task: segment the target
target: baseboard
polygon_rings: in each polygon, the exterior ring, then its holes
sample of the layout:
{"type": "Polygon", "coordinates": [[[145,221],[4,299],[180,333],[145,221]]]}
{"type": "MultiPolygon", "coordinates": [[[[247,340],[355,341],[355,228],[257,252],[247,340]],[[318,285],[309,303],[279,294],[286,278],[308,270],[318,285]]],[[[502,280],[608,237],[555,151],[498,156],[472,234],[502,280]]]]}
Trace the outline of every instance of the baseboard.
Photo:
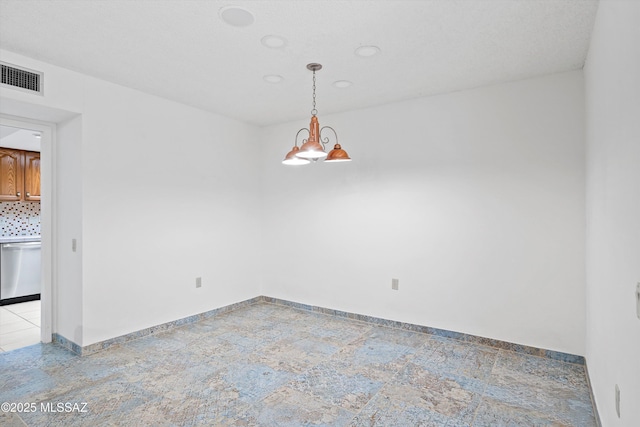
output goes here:
{"type": "Polygon", "coordinates": [[[81,356],[92,354],[102,350],[147,336],[170,330],[174,328],[191,324],[209,318],[258,303],[262,301],[262,297],[256,297],[251,299],[228,305],[205,312],[147,328],[127,334],[103,341],[98,342],[84,347],[79,345],[57,333],[53,333],[53,342],[58,345],[67,349],[81,356]]]}
{"type": "Polygon", "coordinates": [[[576,364],[584,365],[585,361],[584,357],[567,353],[534,347],[468,334],[425,326],[390,320],[332,309],[293,302],[265,296],[260,297],[262,302],[291,307],[297,309],[320,313],[359,321],[372,324],[406,330],[444,337],[466,342],[484,345],[492,347],[561,361],[576,364]]]}
{"type": "Polygon", "coordinates": [[[596,421],[597,427],[602,427],[602,425],[597,407],[594,393],[593,392],[593,388],[591,383],[591,379],[588,370],[587,361],[585,360],[584,368],[591,399],[592,405],[594,412],[594,417],[596,421]]]}
{"type": "Polygon", "coordinates": [[[483,337],[452,331],[369,316],[316,306],[265,296],[259,296],[253,298],[198,314],[162,324],[82,347],[57,333],[53,334],[53,342],[81,356],[92,354],[99,351],[143,337],[193,323],[258,303],[267,303],[354,320],[376,325],[395,328],[449,338],[511,351],[577,364],[585,365],[585,357],[566,353],[534,347],[483,337]]]}

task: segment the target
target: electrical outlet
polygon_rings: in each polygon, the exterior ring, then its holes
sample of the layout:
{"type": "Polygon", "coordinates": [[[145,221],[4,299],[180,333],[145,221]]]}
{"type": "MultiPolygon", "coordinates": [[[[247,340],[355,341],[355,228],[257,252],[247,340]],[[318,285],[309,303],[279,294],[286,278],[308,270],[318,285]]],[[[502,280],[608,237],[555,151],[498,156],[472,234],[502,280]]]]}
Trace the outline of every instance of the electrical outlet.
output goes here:
{"type": "Polygon", "coordinates": [[[77,241],[76,239],[72,239],[72,251],[75,252],[76,252],[77,248],[77,241]]]}
{"type": "Polygon", "coordinates": [[[392,290],[398,290],[399,288],[399,279],[392,278],[392,290]]]}
{"type": "Polygon", "coordinates": [[[616,412],[619,419],[620,417],[620,390],[618,385],[616,383],[615,388],[615,404],[616,412]]]}
{"type": "Polygon", "coordinates": [[[196,277],[196,288],[201,288],[202,286],[202,278],[200,277],[196,277]]]}

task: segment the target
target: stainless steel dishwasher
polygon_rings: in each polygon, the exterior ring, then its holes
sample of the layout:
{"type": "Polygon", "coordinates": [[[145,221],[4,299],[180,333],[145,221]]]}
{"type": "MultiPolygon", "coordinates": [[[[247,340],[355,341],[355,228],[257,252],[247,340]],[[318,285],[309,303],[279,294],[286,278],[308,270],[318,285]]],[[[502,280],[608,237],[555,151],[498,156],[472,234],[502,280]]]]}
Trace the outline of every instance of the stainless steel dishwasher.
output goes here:
{"type": "Polygon", "coordinates": [[[41,287],[41,241],[31,241],[29,242],[13,242],[0,244],[0,305],[4,305],[32,300],[40,299],[41,287]]]}

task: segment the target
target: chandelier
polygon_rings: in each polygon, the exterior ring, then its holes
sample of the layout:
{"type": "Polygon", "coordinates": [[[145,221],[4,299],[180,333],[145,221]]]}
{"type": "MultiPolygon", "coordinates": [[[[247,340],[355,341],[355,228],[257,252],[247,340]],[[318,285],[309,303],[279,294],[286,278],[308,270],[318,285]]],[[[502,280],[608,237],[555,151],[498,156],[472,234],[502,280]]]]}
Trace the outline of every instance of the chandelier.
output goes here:
{"type": "Polygon", "coordinates": [[[313,107],[311,111],[312,115],[309,128],[302,128],[296,134],[294,146],[290,152],[286,155],[282,163],[286,165],[304,165],[323,158],[325,162],[339,162],[352,161],[345,150],[343,150],[338,142],[338,137],[336,132],[332,127],[328,126],[320,127],[317,117],[316,100],[316,72],[322,68],[322,65],[317,63],[309,63],[306,68],[313,72],[313,107]],[[322,133],[326,130],[330,130],[335,138],[335,144],[333,149],[327,155],[324,146],[331,141],[328,136],[323,138],[322,133]],[[302,140],[302,144],[298,148],[298,140],[300,133],[306,131],[308,134],[308,138],[302,140]]]}

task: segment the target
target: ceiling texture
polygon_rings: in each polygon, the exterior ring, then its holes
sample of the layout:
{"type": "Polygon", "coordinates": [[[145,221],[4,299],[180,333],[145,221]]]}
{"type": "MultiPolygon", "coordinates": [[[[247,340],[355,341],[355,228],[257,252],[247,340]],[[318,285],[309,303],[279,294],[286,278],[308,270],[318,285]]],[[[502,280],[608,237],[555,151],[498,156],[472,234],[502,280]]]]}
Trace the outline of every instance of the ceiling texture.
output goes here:
{"type": "Polygon", "coordinates": [[[319,116],[331,113],[583,68],[597,8],[597,0],[291,0],[285,1],[149,0],[0,0],[0,48],[259,126],[308,118],[311,108],[312,75],[305,65],[315,61],[324,66],[317,74],[317,106],[319,116]],[[253,14],[253,23],[245,26],[230,25],[221,18],[222,12],[233,5],[253,14]],[[260,41],[271,34],[285,40],[284,47],[265,47],[260,41]],[[357,48],[371,45],[379,47],[379,54],[364,58],[354,53],[357,48]],[[332,85],[337,80],[351,81],[352,86],[340,89],[332,85]],[[265,82],[265,75],[282,76],[280,83],[265,82]]]}

